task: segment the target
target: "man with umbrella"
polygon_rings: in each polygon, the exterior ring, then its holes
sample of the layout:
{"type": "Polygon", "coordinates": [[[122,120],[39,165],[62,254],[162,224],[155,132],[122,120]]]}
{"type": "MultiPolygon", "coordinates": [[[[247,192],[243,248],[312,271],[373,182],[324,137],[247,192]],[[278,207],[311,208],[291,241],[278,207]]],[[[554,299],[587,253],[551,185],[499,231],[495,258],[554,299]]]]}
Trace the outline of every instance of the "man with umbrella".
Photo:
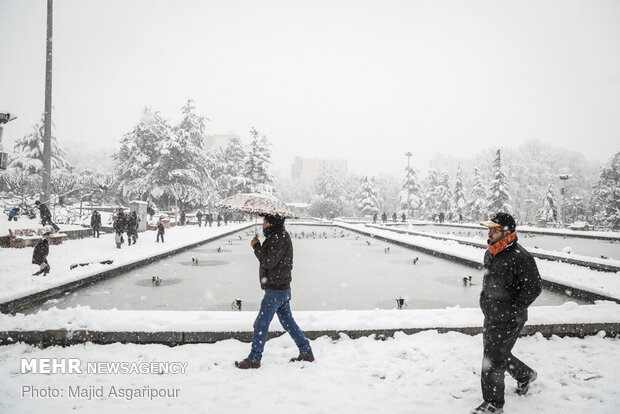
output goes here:
{"type": "Polygon", "coordinates": [[[314,362],[314,358],[310,344],[293,318],[290,307],[291,291],[290,287],[293,262],[293,248],[291,238],[284,226],[285,219],[277,215],[265,215],[263,222],[264,241],[261,245],[257,235],[250,241],[259,262],[259,275],[261,287],[265,292],[258,315],[253,325],[254,331],[251,351],[248,357],[242,361],[235,361],[236,368],[245,369],[252,369],[259,368],[271,321],[276,313],[282,326],[291,336],[299,349],[299,356],[290,360],[291,362],[302,361],[314,362]]]}

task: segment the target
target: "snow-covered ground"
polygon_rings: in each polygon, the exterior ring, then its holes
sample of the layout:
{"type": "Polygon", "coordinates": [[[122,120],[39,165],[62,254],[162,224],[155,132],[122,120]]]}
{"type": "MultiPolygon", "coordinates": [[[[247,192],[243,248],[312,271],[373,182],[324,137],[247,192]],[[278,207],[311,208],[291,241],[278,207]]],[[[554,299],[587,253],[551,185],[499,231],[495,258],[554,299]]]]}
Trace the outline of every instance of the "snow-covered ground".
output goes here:
{"type": "MultiPolygon", "coordinates": [[[[248,356],[249,344],[228,340],[212,344],[186,345],[172,348],[160,345],[86,345],[40,349],[22,344],[0,347],[0,412],[9,414],[34,412],[57,413],[77,412],[82,413],[290,413],[467,413],[481,401],[480,376],[482,337],[456,333],[438,334],[435,330],[411,335],[397,334],[394,339],[379,341],[369,337],[354,340],[344,337],[336,341],[322,337],[311,342],[317,360],[313,363],[289,363],[288,359],[296,355],[296,347],[288,335],[267,342],[261,369],[244,371],[235,368],[232,362],[248,356]],[[82,367],[90,362],[125,362],[129,364],[175,362],[187,364],[184,374],[35,374],[19,372],[21,358],[78,358],[82,367]],[[69,397],[70,387],[74,392],[78,386],[102,393],[102,397],[85,398],[69,397]],[[169,392],[170,397],[141,397],[146,386],[150,390],[169,392]],[[35,398],[33,394],[49,388],[53,392],[59,393],[57,398],[35,398]],[[136,390],[132,399],[119,397],[119,390],[136,390]]],[[[508,377],[506,381],[506,412],[516,414],[546,413],[617,413],[620,406],[620,357],[620,341],[601,335],[583,339],[533,336],[518,340],[514,352],[538,371],[539,376],[526,397],[520,397],[513,393],[515,382],[508,377]]]]}
{"type": "MultiPolygon", "coordinates": [[[[330,411],[349,413],[465,413],[481,401],[479,382],[482,339],[457,333],[439,334],[434,330],[413,335],[396,334],[395,338],[381,341],[370,338],[333,340],[323,336],[311,342],[318,361],[313,364],[289,364],[288,359],[297,353],[292,341],[287,335],[268,341],[261,369],[249,372],[235,369],[233,362],[248,355],[249,344],[228,340],[212,344],[186,345],[171,348],[159,345],[83,345],[42,349],[21,344],[0,347],[0,413],[30,412],[42,408],[51,413],[80,412],[207,412],[211,413],[256,412],[324,413],[330,411]],[[186,374],[20,374],[21,358],[78,358],[83,362],[188,362],[186,374]],[[152,399],[137,397],[130,400],[109,395],[112,387],[142,389],[178,389],[176,397],[152,399]],[[69,389],[78,386],[102,388],[105,397],[92,399],[68,397],[69,389]],[[32,394],[48,387],[56,389],[64,396],[56,398],[34,398],[32,394]]],[[[617,385],[620,380],[620,340],[601,335],[583,339],[554,337],[545,340],[540,334],[518,340],[515,352],[540,372],[529,396],[518,397],[512,393],[514,382],[508,378],[506,410],[511,413],[617,412],[620,402],[620,392],[617,385]]],[[[112,258],[116,267],[251,224],[209,228],[190,226],[166,230],[166,244],[155,244],[155,232],[141,233],[138,245],[116,249],[111,235],[103,235],[98,239],[69,240],[50,249],[51,274],[45,278],[29,276],[37,268],[30,264],[32,249],[0,249],[0,294],[2,301],[90,275],[110,267],[98,264],[69,270],[69,264],[112,258]]],[[[51,329],[135,330],[150,331],[182,330],[211,331],[237,330],[250,331],[255,314],[251,312],[98,311],[81,307],[74,309],[52,309],[32,315],[0,315],[0,330],[51,329]]],[[[294,312],[303,330],[436,327],[441,326],[481,326],[482,316],[478,309],[449,308],[437,310],[338,312],[294,312]]],[[[565,304],[561,306],[531,308],[529,324],[620,322],[620,304],[600,302],[594,305],[565,304]]],[[[538,261],[543,276],[548,279],[555,277],[566,283],[585,284],[611,295],[620,292],[617,274],[605,274],[566,264],[538,261]]],[[[456,243],[393,233],[377,228],[376,232],[480,261],[482,249],[456,243]]],[[[276,319],[271,329],[282,329],[276,319]]]]}

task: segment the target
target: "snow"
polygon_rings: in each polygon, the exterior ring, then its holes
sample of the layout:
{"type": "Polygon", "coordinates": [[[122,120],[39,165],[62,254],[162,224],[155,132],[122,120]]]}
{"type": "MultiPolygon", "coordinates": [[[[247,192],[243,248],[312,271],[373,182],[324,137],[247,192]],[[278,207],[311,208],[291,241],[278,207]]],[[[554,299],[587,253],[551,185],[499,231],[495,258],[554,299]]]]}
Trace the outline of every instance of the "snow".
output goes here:
{"type": "MultiPolygon", "coordinates": [[[[353,340],[344,335],[338,340],[322,337],[311,341],[317,362],[290,364],[288,360],[298,351],[288,334],[267,342],[261,369],[249,372],[235,369],[232,361],[246,358],[250,345],[232,339],[216,343],[178,346],[120,344],[104,345],[89,344],[41,349],[21,344],[0,347],[0,413],[33,412],[44,404],[46,413],[63,413],[71,411],[93,413],[129,410],[133,413],[151,412],[191,412],[322,413],[336,411],[343,413],[393,413],[466,412],[481,402],[480,377],[483,338],[453,332],[442,334],[432,330],[412,335],[400,333],[383,341],[368,337],[353,340]],[[68,374],[41,375],[20,373],[20,358],[78,358],[84,362],[187,362],[187,373],[174,375],[68,374]],[[113,387],[141,389],[145,387],[179,390],[177,398],[95,398],[91,400],[67,397],[68,386],[103,386],[106,393],[113,387]],[[65,394],[63,398],[21,398],[22,386],[57,388],[65,394]]],[[[512,413],[547,413],[590,412],[613,413],[620,405],[620,359],[615,357],[620,351],[620,340],[601,334],[585,338],[544,338],[539,334],[518,339],[514,352],[538,371],[539,377],[526,398],[511,393],[516,383],[507,378],[506,411],[512,413]]],[[[97,239],[67,240],[62,245],[50,247],[51,274],[45,278],[29,276],[36,267],[30,264],[32,249],[0,249],[0,297],[2,301],[91,275],[111,266],[93,265],[69,270],[69,264],[94,260],[113,259],[115,267],[252,225],[246,223],[210,228],[190,226],[166,229],[166,244],[154,243],[155,232],[142,232],[137,245],[116,250],[111,233],[97,239]]],[[[72,309],[51,309],[30,315],[0,315],[0,330],[65,329],[160,331],[178,330],[197,331],[251,331],[255,312],[202,312],[93,310],[85,306],[72,309]]],[[[478,308],[452,308],[431,310],[317,311],[293,312],[303,330],[395,329],[482,326],[482,314],[478,308]]],[[[528,324],[594,323],[620,323],[620,305],[600,300],[594,305],[565,304],[530,308],[528,324]]],[[[609,296],[620,297],[619,275],[597,272],[577,266],[538,260],[538,265],[545,279],[599,291],[609,296]]],[[[419,236],[401,235],[385,230],[338,223],[344,226],[402,241],[419,244],[480,262],[483,249],[419,236]]],[[[276,318],[271,330],[282,330],[276,318]]]]}
{"type": "MultiPolygon", "coordinates": [[[[344,336],[336,341],[324,336],[311,342],[317,360],[313,363],[289,363],[288,359],[297,355],[294,343],[287,335],[268,341],[260,370],[241,371],[233,367],[233,361],[243,359],[249,351],[249,344],[228,340],[212,344],[186,345],[172,348],[160,345],[99,345],[89,344],[64,348],[56,347],[41,349],[21,344],[0,347],[0,411],[4,413],[36,412],[44,405],[46,413],[86,412],[91,413],[127,412],[138,413],[166,412],[171,413],[205,412],[212,413],[352,413],[466,413],[481,402],[480,373],[482,337],[456,333],[438,334],[435,330],[412,335],[396,334],[395,338],[379,341],[369,337],[353,340],[344,336]],[[187,363],[185,374],[57,374],[47,375],[20,373],[20,358],[78,358],[83,365],[89,362],[174,362],[187,363]],[[176,397],[127,399],[107,397],[111,387],[141,389],[148,386],[154,389],[178,390],[176,397]],[[66,395],[62,398],[19,398],[23,386],[58,389],[66,395]],[[68,386],[103,387],[105,398],[67,398],[68,386]]],[[[582,339],[553,337],[547,341],[540,334],[518,340],[514,352],[539,372],[528,396],[520,397],[513,393],[515,382],[507,377],[505,409],[512,414],[589,412],[615,413],[620,403],[620,359],[612,357],[620,352],[620,341],[599,335],[582,339]]]]}

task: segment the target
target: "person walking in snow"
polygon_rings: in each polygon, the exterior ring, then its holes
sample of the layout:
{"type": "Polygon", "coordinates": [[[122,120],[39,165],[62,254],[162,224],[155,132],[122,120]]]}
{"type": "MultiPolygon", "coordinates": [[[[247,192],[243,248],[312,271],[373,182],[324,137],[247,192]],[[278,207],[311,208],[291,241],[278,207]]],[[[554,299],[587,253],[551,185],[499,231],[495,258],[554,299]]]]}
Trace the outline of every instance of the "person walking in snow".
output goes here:
{"type": "Polygon", "coordinates": [[[93,230],[93,237],[99,238],[100,233],[99,229],[101,224],[101,217],[98,211],[97,210],[93,210],[91,217],[90,224],[93,230]]]}
{"type": "Polygon", "coordinates": [[[49,224],[58,232],[59,228],[56,224],[52,222],[52,217],[49,209],[45,204],[40,202],[39,200],[36,200],[35,203],[39,210],[42,223],[43,226],[49,224]]]}
{"type": "Polygon", "coordinates": [[[372,220],[373,218],[373,223],[376,223],[377,219],[377,213],[375,213],[377,212],[373,213],[372,220]]]}
{"type": "Polygon", "coordinates": [[[314,356],[309,342],[293,318],[290,307],[291,292],[290,285],[292,278],[291,274],[293,266],[293,247],[291,238],[284,226],[285,219],[279,216],[265,215],[263,222],[263,232],[265,239],[262,245],[256,235],[250,242],[259,263],[259,280],[262,288],[265,292],[258,315],[253,325],[254,331],[250,354],[245,360],[235,362],[236,367],[242,369],[252,369],[259,368],[271,321],[276,313],[282,326],[292,337],[299,350],[299,356],[291,359],[290,362],[306,361],[313,362],[314,356]]]}
{"type": "Polygon", "coordinates": [[[401,216],[401,220],[404,224],[406,221],[406,216],[404,212],[403,212],[401,216]]]}
{"type": "Polygon", "coordinates": [[[205,223],[205,227],[208,221],[209,227],[212,227],[213,221],[213,217],[212,213],[208,213],[206,214],[205,223]]]}
{"type": "Polygon", "coordinates": [[[392,219],[395,224],[397,221],[397,215],[395,211],[392,216],[392,219]]]}
{"type": "Polygon", "coordinates": [[[180,225],[183,226],[185,225],[186,220],[186,216],[184,211],[182,210],[180,213],[180,225]]]}
{"type": "Polygon", "coordinates": [[[115,239],[118,248],[120,248],[120,244],[124,242],[122,235],[125,231],[126,227],[126,218],[122,207],[119,207],[116,215],[114,219],[113,228],[116,234],[115,239]]]}
{"type": "Polygon", "coordinates": [[[160,218],[157,224],[157,238],[156,242],[159,242],[161,237],[161,242],[164,243],[164,240],[165,228],[161,218],[160,218]]]}
{"type": "Polygon", "coordinates": [[[33,274],[33,276],[37,276],[42,274],[46,277],[50,270],[50,266],[47,259],[49,252],[49,244],[51,241],[51,232],[45,232],[42,239],[36,245],[33,252],[32,263],[38,265],[41,269],[33,274]]]}
{"type": "Polygon", "coordinates": [[[384,224],[388,223],[387,222],[387,216],[386,212],[383,212],[381,217],[384,224]]]}
{"type": "Polygon", "coordinates": [[[480,224],[488,228],[488,248],[484,257],[484,274],[480,302],[480,306],[484,316],[483,333],[483,358],[481,374],[481,386],[484,401],[473,412],[474,414],[491,413],[503,413],[504,399],[504,377],[506,370],[517,382],[516,392],[522,396],[528,392],[530,384],[537,378],[537,373],[511,353],[519,334],[528,318],[528,308],[540,294],[542,289],[542,282],[534,258],[517,241],[516,223],[513,217],[507,213],[497,212],[491,219],[480,224]]]}
{"type": "Polygon", "coordinates": [[[217,219],[217,223],[218,227],[220,227],[222,219],[222,215],[219,213],[218,212],[217,219]]]}
{"type": "Polygon", "coordinates": [[[137,241],[137,216],[135,211],[130,213],[126,214],[125,218],[126,222],[126,231],[128,239],[128,246],[132,246],[132,240],[134,245],[135,245],[137,241]]]}
{"type": "Polygon", "coordinates": [[[198,223],[199,227],[201,227],[202,223],[202,219],[203,215],[201,211],[199,209],[196,214],[196,216],[198,223]]]}

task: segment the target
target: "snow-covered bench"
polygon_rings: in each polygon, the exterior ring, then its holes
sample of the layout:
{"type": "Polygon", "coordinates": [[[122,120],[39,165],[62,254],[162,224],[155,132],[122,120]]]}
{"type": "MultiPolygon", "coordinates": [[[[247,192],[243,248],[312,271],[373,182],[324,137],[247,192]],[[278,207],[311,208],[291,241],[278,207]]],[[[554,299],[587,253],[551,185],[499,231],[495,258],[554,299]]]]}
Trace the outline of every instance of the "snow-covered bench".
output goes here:
{"type": "MultiPolygon", "coordinates": [[[[17,229],[13,230],[9,229],[10,243],[10,247],[15,248],[23,248],[29,246],[34,246],[38,241],[42,239],[42,235],[46,232],[51,232],[52,228],[41,228],[37,229],[17,229]]],[[[50,236],[51,240],[51,244],[61,244],[68,236],[64,233],[52,233],[50,236]]]]}

